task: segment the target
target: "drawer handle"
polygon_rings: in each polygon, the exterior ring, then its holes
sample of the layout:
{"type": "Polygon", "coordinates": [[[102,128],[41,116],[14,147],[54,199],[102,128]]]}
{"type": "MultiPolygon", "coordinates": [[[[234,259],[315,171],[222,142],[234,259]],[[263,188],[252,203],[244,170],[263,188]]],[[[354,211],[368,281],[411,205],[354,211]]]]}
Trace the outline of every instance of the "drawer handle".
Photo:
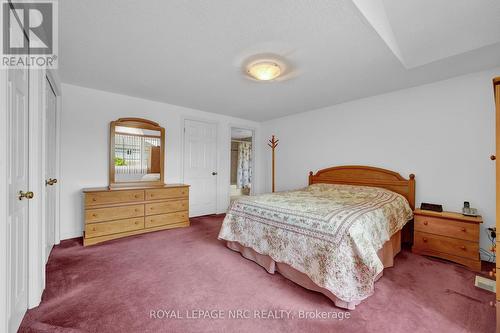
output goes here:
{"type": "Polygon", "coordinates": [[[422,223],[427,226],[429,224],[427,223],[429,222],[425,221],[422,223]]]}
{"type": "Polygon", "coordinates": [[[94,213],[93,212],[92,217],[97,217],[97,215],[98,214],[94,213]]]}
{"type": "Polygon", "coordinates": [[[428,239],[424,237],[423,240],[424,243],[427,243],[428,241],[428,239]]]}
{"type": "Polygon", "coordinates": [[[150,197],[154,197],[154,194],[150,194],[150,197]]]}
{"type": "Polygon", "coordinates": [[[138,210],[136,207],[135,212],[139,212],[139,208],[138,210]]]}
{"type": "Polygon", "coordinates": [[[134,223],[137,225],[140,223],[137,221],[134,223]]]}
{"type": "Polygon", "coordinates": [[[465,252],[466,248],[466,247],[462,245],[461,247],[460,245],[460,249],[464,250],[465,252]]]}
{"type": "Polygon", "coordinates": [[[462,232],[466,232],[466,228],[464,227],[462,227],[461,230],[462,232]]]}
{"type": "Polygon", "coordinates": [[[94,202],[98,200],[96,198],[92,198],[92,202],[93,200],[94,202]]]}
{"type": "Polygon", "coordinates": [[[96,228],[94,227],[93,226],[92,231],[96,231],[96,228]]]}

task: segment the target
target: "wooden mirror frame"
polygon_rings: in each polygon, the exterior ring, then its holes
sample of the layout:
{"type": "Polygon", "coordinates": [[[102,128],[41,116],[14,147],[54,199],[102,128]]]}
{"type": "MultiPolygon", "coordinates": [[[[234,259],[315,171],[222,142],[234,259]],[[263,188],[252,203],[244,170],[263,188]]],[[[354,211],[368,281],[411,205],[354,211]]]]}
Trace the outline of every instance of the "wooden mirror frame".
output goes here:
{"type": "Polygon", "coordinates": [[[146,119],[138,118],[120,118],[110,123],[110,143],[109,150],[110,148],[109,157],[110,155],[109,164],[109,189],[117,188],[138,187],[160,186],[164,186],[164,174],[165,170],[164,166],[165,150],[165,129],[155,122],[146,119]],[[115,127],[120,126],[160,131],[161,148],[160,146],[160,179],[156,181],[143,181],[121,182],[115,182],[115,164],[114,160],[115,156],[114,146],[115,148],[115,127]]]}

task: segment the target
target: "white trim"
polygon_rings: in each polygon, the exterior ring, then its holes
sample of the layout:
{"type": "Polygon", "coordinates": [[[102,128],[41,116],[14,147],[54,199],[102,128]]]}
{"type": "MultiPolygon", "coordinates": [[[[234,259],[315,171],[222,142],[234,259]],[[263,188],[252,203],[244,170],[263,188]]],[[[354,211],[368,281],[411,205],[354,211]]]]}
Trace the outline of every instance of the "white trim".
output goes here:
{"type": "Polygon", "coordinates": [[[216,196],[215,198],[216,214],[220,213],[218,205],[219,201],[219,190],[220,186],[219,167],[219,132],[220,122],[212,120],[207,118],[197,117],[181,116],[181,145],[182,149],[181,154],[181,171],[182,183],[185,183],[185,173],[184,164],[185,158],[184,154],[185,150],[185,121],[194,121],[207,123],[216,125],[216,162],[215,168],[217,173],[216,178],[216,196]]]}
{"type": "Polygon", "coordinates": [[[8,301],[7,278],[8,266],[7,257],[7,214],[8,200],[7,171],[8,159],[7,134],[8,130],[7,119],[7,70],[0,70],[0,331],[4,332],[8,332],[8,301]]]}
{"type": "Polygon", "coordinates": [[[252,180],[251,184],[250,195],[255,195],[256,191],[255,187],[257,183],[256,161],[257,157],[256,146],[256,142],[257,128],[250,126],[240,125],[229,123],[228,126],[229,144],[230,146],[228,155],[229,167],[229,180],[227,188],[229,200],[230,204],[230,198],[231,194],[229,188],[231,184],[230,180],[231,174],[231,148],[232,132],[231,134],[233,128],[237,129],[241,129],[248,130],[252,132],[252,180]]]}

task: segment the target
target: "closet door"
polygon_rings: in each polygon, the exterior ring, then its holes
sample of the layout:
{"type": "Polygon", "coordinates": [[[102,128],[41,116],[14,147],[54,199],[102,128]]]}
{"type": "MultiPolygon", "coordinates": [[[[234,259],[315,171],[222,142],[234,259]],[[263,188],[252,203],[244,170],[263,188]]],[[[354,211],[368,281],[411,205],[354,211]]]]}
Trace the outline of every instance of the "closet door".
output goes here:
{"type": "Polygon", "coordinates": [[[8,116],[8,194],[7,243],[8,263],[7,268],[8,312],[7,317],[10,332],[16,331],[26,311],[28,304],[28,212],[29,199],[33,194],[29,192],[28,175],[29,162],[28,157],[29,112],[28,93],[29,71],[25,69],[8,70],[7,78],[8,116]]]}
{"type": "Polygon", "coordinates": [[[55,230],[56,208],[56,186],[58,185],[56,177],[56,96],[51,86],[50,82],[46,78],[46,89],[45,93],[46,97],[45,132],[45,186],[46,195],[45,198],[45,257],[47,261],[52,248],[55,243],[55,230]]]}

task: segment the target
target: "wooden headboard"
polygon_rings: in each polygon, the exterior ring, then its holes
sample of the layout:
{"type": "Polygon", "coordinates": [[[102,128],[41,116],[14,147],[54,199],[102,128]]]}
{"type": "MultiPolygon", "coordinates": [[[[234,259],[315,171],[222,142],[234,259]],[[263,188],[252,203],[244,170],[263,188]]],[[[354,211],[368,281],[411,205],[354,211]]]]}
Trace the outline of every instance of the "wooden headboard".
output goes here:
{"type": "Polygon", "coordinates": [[[309,174],[309,185],[317,183],[344,184],[378,187],[387,189],[402,195],[407,199],[412,209],[415,209],[415,174],[410,174],[408,179],[406,179],[396,172],[380,168],[365,166],[338,166],[320,170],[315,174],[311,171],[309,174]]]}

